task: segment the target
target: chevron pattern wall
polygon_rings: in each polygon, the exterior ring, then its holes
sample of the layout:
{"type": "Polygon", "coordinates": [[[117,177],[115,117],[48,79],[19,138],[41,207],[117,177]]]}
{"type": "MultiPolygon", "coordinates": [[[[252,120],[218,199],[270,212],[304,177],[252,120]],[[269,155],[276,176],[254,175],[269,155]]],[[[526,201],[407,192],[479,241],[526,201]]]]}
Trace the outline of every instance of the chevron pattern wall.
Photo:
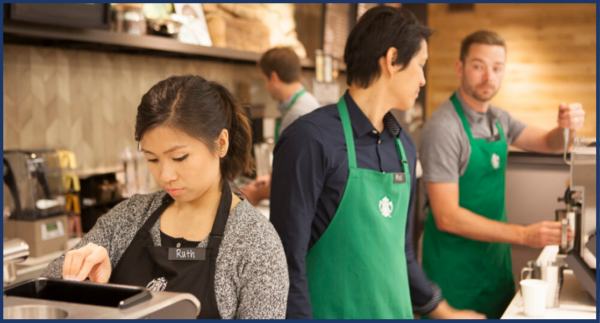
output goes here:
{"type": "Polygon", "coordinates": [[[28,149],[51,148],[71,150],[76,153],[79,168],[85,170],[116,166],[120,165],[119,154],[128,146],[135,150],[134,130],[137,107],[143,94],[159,81],[172,75],[197,74],[222,84],[236,95],[249,93],[248,89],[252,78],[261,78],[258,69],[250,64],[225,63],[205,60],[165,58],[160,57],[84,51],[31,46],[4,45],[4,121],[4,149],[28,149]]]}

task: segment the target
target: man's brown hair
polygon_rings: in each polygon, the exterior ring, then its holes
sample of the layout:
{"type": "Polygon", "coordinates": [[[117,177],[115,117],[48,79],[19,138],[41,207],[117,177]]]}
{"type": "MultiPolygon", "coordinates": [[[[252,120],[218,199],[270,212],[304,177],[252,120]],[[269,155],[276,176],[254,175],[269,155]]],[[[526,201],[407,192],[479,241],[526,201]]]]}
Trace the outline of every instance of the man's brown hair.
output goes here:
{"type": "Polygon", "coordinates": [[[461,45],[460,56],[460,60],[464,63],[469,51],[471,45],[476,44],[495,45],[502,46],[506,53],[506,46],[504,38],[499,34],[495,32],[491,31],[484,30],[480,30],[473,33],[469,35],[462,41],[461,45]]]}
{"type": "Polygon", "coordinates": [[[290,83],[300,81],[301,68],[299,59],[295,52],[290,47],[275,47],[264,53],[258,63],[258,65],[265,76],[270,79],[271,72],[275,72],[284,83],[290,83]]]}

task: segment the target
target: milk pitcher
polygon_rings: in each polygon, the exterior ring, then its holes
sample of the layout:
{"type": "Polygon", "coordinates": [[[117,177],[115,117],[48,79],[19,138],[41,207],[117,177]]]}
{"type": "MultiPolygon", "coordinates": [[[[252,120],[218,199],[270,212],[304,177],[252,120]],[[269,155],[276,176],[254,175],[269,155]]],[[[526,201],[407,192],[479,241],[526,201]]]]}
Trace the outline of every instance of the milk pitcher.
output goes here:
{"type": "Polygon", "coordinates": [[[563,279],[564,275],[563,272],[565,268],[564,264],[560,264],[556,262],[549,262],[546,266],[542,266],[541,271],[542,280],[548,282],[547,303],[547,308],[555,308],[559,306],[559,302],[560,292],[562,288],[563,279]]]}

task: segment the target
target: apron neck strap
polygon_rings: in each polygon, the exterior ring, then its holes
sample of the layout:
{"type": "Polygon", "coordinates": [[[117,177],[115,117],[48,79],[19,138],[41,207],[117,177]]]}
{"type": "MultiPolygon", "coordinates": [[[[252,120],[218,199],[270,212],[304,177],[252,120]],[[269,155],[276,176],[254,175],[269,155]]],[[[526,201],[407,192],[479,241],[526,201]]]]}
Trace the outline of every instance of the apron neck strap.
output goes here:
{"type": "MultiPolygon", "coordinates": [[[[209,248],[218,248],[220,245],[228,218],[232,202],[232,193],[228,183],[224,180],[222,188],[222,194],[215,219],[211,230],[209,244],[209,248]]],[[[168,206],[172,199],[167,193],[164,197],[160,206],[146,221],[142,227],[143,230],[149,231],[159,218],[168,206]]]]}
{"type": "MultiPolygon", "coordinates": [[[[347,149],[349,168],[357,168],[357,162],[352,127],[350,118],[344,96],[342,96],[337,104],[338,109],[342,123],[347,149]]],[[[402,144],[399,138],[396,136],[394,137],[398,152],[401,159],[403,170],[406,173],[408,173],[408,165],[404,149],[402,144]]]]}
{"type": "Polygon", "coordinates": [[[230,211],[232,202],[232,193],[228,183],[224,180],[221,197],[216,216],[211,230],[209,244],[208,248],[218,248],[222,240],[230,211]]]}
{"type": "Polygon", "coordinates": [[[338,109],[342,123],[347,149],[349,168],[357,168],[357,162],[356,158],[352,127],[344,96],[342,96],[337,104],[338,109]]]}
{"type": "Polygon", "coordinates": [[[300,98],[306,91],[306,88],[302,88],[293,98],[289,104],[286,108],[285,111],[287,113],[295,103],[299,97],[300,98]]]}
{"type": "MultiPolygon", "coordinates": [[[[454,106],[454,107],[462,121],[463,127],[468,136],[469,140],[473,140],[474,139],[468,122],[464,113],[462,106],[455,93],[450,97],[450,98],[454,106]]],[[[504,139],[504,133],[500,123],[499,122],[497,118],[494,123],[498,129],[501,139],[504,139]]]]}
{"type": "Polygon", "coordinates": [[[163,198],[161,204],[158,209],[153,212],[143,225],[141,230],[150,231],[152,227],[156,222],[159,218],[161,214],[165,211],[169,204],[172,199],[167,193],[163,198]]]}
{"type": "Polygon", "coordinates": [[[463,110],[462,106],[455,93],[450,97],[450,98],[454,106],[454,107],[462,121],[463,127],[468,136],[469,140],[472,140],[473,138],[471,130],[463,110]]]}
{"type": "Polygon", "coordinates": [[[284,113],[279,120],[276,125],[275,132],[275,143],[277,143],[279,139],[280,135],[280,130],[282,123],[283,119],[297,100],[299,98],[306,92],[306,88],[302,88],[293,98],[286,108],[284,113]]]}
{"type": "Polygon", "coordinates": [[[402,164],[403,172],[407,174],[409,173],[408,164],[404,149],[402,144],[399,138],[398,137],[394,137],[397,149],[400,154],[400,156],[402,164]]]}
{"type": "Polygon", "coordinates": [[[505,137],[505,135],[502,127],[498,119],[496,119],[495,122],[495,124],[498,129],[501,140],[506,140],[505,137]]]}

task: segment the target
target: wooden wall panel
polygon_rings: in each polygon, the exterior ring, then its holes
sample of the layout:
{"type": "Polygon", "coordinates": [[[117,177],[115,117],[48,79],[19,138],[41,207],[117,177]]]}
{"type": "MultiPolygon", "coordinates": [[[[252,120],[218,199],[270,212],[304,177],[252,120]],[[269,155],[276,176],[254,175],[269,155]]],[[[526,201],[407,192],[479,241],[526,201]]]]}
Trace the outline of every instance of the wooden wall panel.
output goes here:
{"type": "Polygon", "coordinates": [[[492,99],[492,103],[508,111],[517,118],[528,123],[550,129],[556,127],[558,105],[561,101],[582,103],[586,112],[586,119],[584,127],[580,134],[591,137],[596,137],[596,4],[475,4],[473,12],[448,12],[448,4],[429,4],[428,12],[429,25],[436,30],[429,43],[429,59],[427,71],[427,97],[426,116],[430,115],[460,84],[454,70],[454,65],[459,56],[460,44],[461,40],[472,32],[482,29],[494,30],[503,35],[507,43],[507,67],[501,88],[497,95],[492,99]]]}
{"type": "Polygon", "coordinates": [[[315,54],[315,50],[321,48],[323,28],[323,3],[295,3],[295,9],[296,31],[298,36],[298,40],[304,45],[308,57],[314,60],[315,54]]]}
{"type": "Polygon", "coordinates": [[[336,58],[344,60],[343,59],[346,41],[351,30],[350,15],[350,4],[346,3],[326,3],[323,42],[323,52],[326,54],[330,54],[336,58]]]}

